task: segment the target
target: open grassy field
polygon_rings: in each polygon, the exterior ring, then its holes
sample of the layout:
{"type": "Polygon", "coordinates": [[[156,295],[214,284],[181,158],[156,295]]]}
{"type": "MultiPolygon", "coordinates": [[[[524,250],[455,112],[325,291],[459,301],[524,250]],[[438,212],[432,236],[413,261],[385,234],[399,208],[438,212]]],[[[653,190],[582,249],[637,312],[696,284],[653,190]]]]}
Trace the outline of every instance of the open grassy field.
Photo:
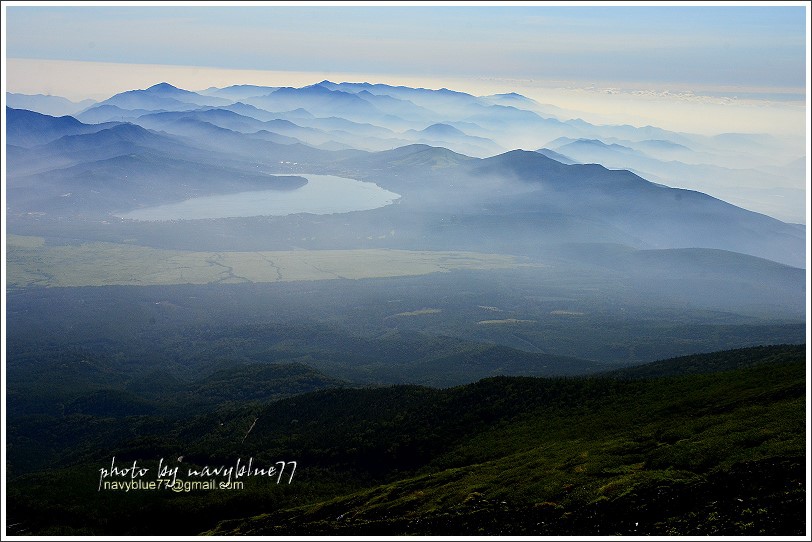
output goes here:
{"type": "Polygon", "coordinates": [[[82,286],[194,284],[349,279],[419,275],[463,269],[480,270],[538,266],[513,256],[470,252],[446,252],[369,249],[347,250],[310,250],[243,252],[208,252],[165,250],[135,245],[106,243],[88,243],[79,245],[47,246],[42,238],[7,235],[7,283],[9,287],[59,287],[82,286]]]}

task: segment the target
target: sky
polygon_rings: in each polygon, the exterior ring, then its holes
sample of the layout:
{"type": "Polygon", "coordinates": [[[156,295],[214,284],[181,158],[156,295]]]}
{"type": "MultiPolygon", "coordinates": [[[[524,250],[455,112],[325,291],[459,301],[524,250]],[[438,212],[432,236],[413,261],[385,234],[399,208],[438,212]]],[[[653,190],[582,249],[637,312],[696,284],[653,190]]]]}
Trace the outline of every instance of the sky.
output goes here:
{"type": "Polygon", "coordinates": [[[479,94],[518,91],[541,101],[584,112],[586,120],[656,125],[700,133],[764,130],[803,135],[806,86],[806,10],[801,3],[783,6],[699,6],[527,5],[398,5],[359,6],[269,5],[220,6],[78,5],[70,6],[18,5],[6,2],[6,86],[12,92],[57,94],[75,100],[90,98],[100,100],[120,91],[146,87],[163,80],[194,90],[240,83],[300,86],[325,79],[395,83],[434,88],[447,87],[479,94]]]}

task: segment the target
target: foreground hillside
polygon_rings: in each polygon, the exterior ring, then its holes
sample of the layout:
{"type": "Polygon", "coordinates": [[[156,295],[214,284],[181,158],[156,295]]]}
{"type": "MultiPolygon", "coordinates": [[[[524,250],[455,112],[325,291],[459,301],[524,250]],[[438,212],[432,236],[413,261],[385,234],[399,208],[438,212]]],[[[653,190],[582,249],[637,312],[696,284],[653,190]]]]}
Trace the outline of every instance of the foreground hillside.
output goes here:
{"type": "MultiPolygon", "coordinates": [[[[618,534],[695,535],[795,535],[804,534],[805,347],[776,345],[679,359],[601,377],[563,378],[495,377],[455,388],[435,389],[413,386],[352,389],[301,368],[265,377],[266,387],[283,385],[289,393],[329,387],[276,401],[233,402],[208,392],[211,403],[201,402],[197,413],[140,412],[133,396],[123,409],[111,413],[110,398],[74,406],[58,427],[84,427],[87,436],[51,432],[51,440],[63,440],[64,446],[52,452],[51,469],[9,476],[8,520],[22,534],[144,534],[358,535],[449,534],[604,535],[618,534]],[[233,465],[237,458],[267,467],[277,461],[298,461],[295,477],[281,481],[249,477],[242,490],[132,491],[99,490],[99,469],[109,466],[112,455],[123,465],[140,464],[154,469],[159,458],[170,459],[173,466],[233,465]]],[[[239,381],[256,381],[260,373],[253,371],[220,373],[201,389],[253,389],[251,397],[272,397],[239,381]]],[[[37,437],[23,420],[10,427],[10,447],[37,437]]]]}
{"type": "MultiPolygon", "coordinates": [[[[803,381],[802,350],[798,349],[755,349],[737,352],[741,365],[757,365],[730,371],[633,383],[599,379],[570,380],[494,379],[440,393],[417,411],[398,414],[400,427],[409,427],[408,437],[391,436],[390,447],[369,455],[369,460],[385,461],[392,454],[395,468],[413,464],[413,470],[396,481],[312,506],[304,506],[242,520],[222,522],[213,534],[566,534],[572,535],[615,534],[801,534],[803,530],[803,381]]],[[[703,362],[725,366],[731,355],[705,356],[703,362]]]]}

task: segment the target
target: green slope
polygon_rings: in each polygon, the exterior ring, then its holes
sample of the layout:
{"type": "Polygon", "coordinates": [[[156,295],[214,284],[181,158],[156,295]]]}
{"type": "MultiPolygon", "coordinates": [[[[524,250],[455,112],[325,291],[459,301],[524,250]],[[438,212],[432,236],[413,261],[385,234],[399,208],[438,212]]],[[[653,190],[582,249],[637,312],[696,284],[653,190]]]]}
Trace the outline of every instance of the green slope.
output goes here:
{"type": "MultiPolygon", "coordinates": [[[[509,534],[796,535],[804,533],[805,395],[805,347],[777,346],[703,356],[702,364],[723,371],[644,378],[592,377],[566,378],[498,377],[448,389],[407,386],[326,389],[268,403],[224,404],[177,418],[138,414],[114,418],[82,414],[41,429],[65,441],[66,446],[53,450],[49,469],[9,478],[8,520],[33,534],[211,534],[296,535],[509,534]],[[118,493],[97,490],[99,469],[114,455],[122,461],[147,463],[183,455],[183,465],[220,465],[251,457],[260,466],[287,459],[299,462],[291,484],[249,479],[241,491],[144,492],[118,493]],[[71,434],[65,422],[85,429],[80,436],[71,434]]],[[[216,373],[208,385],[244,389],[239,380],[259,377],[258,366],[241,371],[216,373]]],[[[10,442],[22,446],[35,424],[10,427],[10,442]]],[[[670,360],[669,373],[690,372],[698,359],[670,360]]],[[[295,383],[310,375],[298,370],[295,383]]]]}
{"type": "Polygon", "coordinates": [[[380,437],[390,448],[369,453],[368,458],[406,469],[411,476],[321,503],[219,524],[212,534],[752,534],[798,534],[803,532],[804,380],[803,351],[794,352],[795,362],[765,364],[724,372],[632,383],[597,379],[579,380],[493,379],[439,394],[415,410],[399,414],[406,437],[390,434],[380,437]]]}

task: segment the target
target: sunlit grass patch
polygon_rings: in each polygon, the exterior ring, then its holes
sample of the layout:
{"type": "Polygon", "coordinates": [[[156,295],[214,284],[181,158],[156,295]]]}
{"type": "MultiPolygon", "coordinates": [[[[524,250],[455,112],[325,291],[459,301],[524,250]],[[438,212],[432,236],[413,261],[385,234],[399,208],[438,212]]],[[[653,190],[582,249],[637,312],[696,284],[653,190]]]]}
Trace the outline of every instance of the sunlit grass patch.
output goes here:
{"type": "Polygon", "coordinates": [[[12,287],[44,286],[51,287],[126,285],[148,285],[273,282],[412,276],[461,270],[507,269],[532,265],[515,256],[467,252],[444,252],[368,249],[346,250],[310,250],[235,252],[204,252],[167,250],[135,245],[107,243],[92,243],[62,246],[46,246],[41,238],[14,236],[8,248],[8,285],[12,287]]]}

